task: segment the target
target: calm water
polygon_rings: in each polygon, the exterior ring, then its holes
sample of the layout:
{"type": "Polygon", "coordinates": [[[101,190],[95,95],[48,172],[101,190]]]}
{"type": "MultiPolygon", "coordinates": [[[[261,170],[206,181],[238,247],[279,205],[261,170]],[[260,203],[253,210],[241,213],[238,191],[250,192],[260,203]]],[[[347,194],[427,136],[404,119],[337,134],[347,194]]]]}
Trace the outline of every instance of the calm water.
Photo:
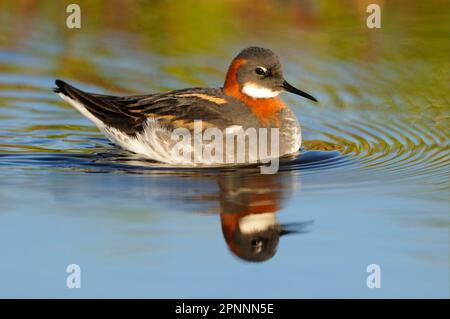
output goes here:
{"type": "Polygon", "coordinates": [[[256,8],[250,1],[199,1],[195,3],[162,1],[153,3],[109,1],[105,3],[78,1],[82,8],[82,30],[65,29],[65,5],[54,1],[2,1],[0,11],[0,297],[436,297],[449,298],[449,197],[450,129],[449,86],[450,82],[448,5],[445,1],[383,2],[381,30],[367,30],[364,1],[337,1],[269,2],[256,8]],[[221,86],[230,59],[243,47],[256,44],[274,49],[284,63],[287,80],[321,100],[318,105],[290,96],[283,96],[303,124],[304,145],[300,156],[284,161],[277,175],[261,175],[253,168],[218,170],[176,170],[140,159],[111,145],[88,120],[50,91],[56,77],[93,92],[119,94],[138,94],[195,86],[221,86]],[[76,263],[82,269],[82,289],[66,289],[66,265],[76,263]],[[367,266],[374,263],[381,266],[381,289],[366,288],[367,266]],[[240,229],[259,216],[274,225],[271,229],[255,229],[248,235],[240,229]],[[255,253],[255,240],[262,244],[255,253]]]}

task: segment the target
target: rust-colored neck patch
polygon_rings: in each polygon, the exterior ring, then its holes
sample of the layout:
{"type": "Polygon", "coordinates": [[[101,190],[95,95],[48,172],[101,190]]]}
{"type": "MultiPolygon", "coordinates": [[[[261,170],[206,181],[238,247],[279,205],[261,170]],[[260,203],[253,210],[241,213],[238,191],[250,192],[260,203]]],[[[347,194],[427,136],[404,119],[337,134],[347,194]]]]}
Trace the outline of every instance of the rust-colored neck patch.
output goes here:
{"type": "Polygon", "coordinates": [[[238,81],[237,75],[239,68],[247,62],[245,59],[235,59],[231,64],[228,71],[224,85],[224,93],[237,99],[244,103],[257,117],[261,123],[261,124],[266,125],[274,124],[276,127],[280,127],[280,122],[276,115],[279,110],[287,107],[285,103],[278,97],[270,98],[254,98],[242,93],[240,84],[238,81]]]}
{"type": "Polygon", "coordinates": [[[240,95],[240,86],[238,82],[237,75],[238,71],[241,66],[247,62],[247,60],[243,59],[234,59],[229,68],[226,77],[224,85],[224,92],[228,95],[236,97],[236,95],[240,95]]]}

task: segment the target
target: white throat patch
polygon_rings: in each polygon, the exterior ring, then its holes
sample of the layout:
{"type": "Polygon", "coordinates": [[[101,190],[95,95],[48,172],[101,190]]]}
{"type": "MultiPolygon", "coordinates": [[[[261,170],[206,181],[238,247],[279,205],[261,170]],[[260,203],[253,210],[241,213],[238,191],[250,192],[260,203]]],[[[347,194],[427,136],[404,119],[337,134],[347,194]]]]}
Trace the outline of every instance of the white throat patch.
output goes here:
{"type": "Polygon", "coordinates": [[[271,212],[266,213],[252,214],[242,217],[239,221],[239,225],[240,231],[244,234],[252,234],[257,232],[264,231],[272,227],[276,226],[276,214],[271,212]]]}
{"type": "Polygon", "coordinates": [[[271,98],[275,97],[282,92],[280,91],[274,91],[270,89],[263,87],[259,86],[255,83],[249,82],[244,85],[242,89],[242,92],[247,95],[253,98],[271,98]]]}

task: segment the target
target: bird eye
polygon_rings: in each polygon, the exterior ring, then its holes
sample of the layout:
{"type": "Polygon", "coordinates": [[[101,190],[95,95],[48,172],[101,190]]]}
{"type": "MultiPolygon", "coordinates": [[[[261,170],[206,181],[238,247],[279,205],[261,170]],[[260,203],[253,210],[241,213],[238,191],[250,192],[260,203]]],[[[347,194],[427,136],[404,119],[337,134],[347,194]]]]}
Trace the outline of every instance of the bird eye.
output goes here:
{"type": "Polygon", "coordinates": [[[254,239],[251,241],[251,245],[254,252],[258,253],[262,250],[263,242],[261,239],[254,239]]]}
{"type": "Polygon", "coordinates": [[[267,69],[262,67],[257,67],[255,70],[256,74],[261,75],[266,75],[267,71],[267,69]]]}

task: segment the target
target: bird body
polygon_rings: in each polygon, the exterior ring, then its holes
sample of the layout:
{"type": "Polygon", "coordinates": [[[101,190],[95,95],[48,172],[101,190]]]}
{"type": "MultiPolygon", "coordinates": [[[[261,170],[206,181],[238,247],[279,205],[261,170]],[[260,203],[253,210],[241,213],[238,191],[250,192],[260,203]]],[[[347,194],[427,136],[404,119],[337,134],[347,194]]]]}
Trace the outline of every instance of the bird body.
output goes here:
{"type": "Polygon", "coordinates": [[[274,153],[278,157],[297,152],[301,144],[301,131],[296,116],[277,95],[285,90],[316,100],[307,94],[290,86],[282,77],[281,65],[273,51],[256,47],[251,47],[242,51],[232,62],[228,71],[223,88],[191,88],[162,93],[124,97],[87,93],[60,80],[56,80],[55,92],[89,119],[114,143],[129,151],[142,155],[153,160],[170,164],[194,166],[201,165],[217,165],[224,164],[226,158],[235,158],[241,151],[234,140],[232,149],[225,139],[234,136],[239,132],[249,133],[245,137],[245,152],[254,146],[259,150],[263,145],[277,152],[256,153],[256,158],[251,158],[248,153],[244,158],[244,162],[271,157],[274,153]],[[174,132],[182,132],[187,132],[189,148],[194,152],[198,136],[208,135],[209,139],[202,139],[200,151],[203,154],[207,148],[210,156],[188,156],[175,152],[179,138],[174,138],[174,132]],[[251,139],[250,133],[255,133],[255,140],[251,139]],[[277,136],[272,134],[276,130],[277,136]],[[211,150],[213,142],[215,147],[211,150]]]}

